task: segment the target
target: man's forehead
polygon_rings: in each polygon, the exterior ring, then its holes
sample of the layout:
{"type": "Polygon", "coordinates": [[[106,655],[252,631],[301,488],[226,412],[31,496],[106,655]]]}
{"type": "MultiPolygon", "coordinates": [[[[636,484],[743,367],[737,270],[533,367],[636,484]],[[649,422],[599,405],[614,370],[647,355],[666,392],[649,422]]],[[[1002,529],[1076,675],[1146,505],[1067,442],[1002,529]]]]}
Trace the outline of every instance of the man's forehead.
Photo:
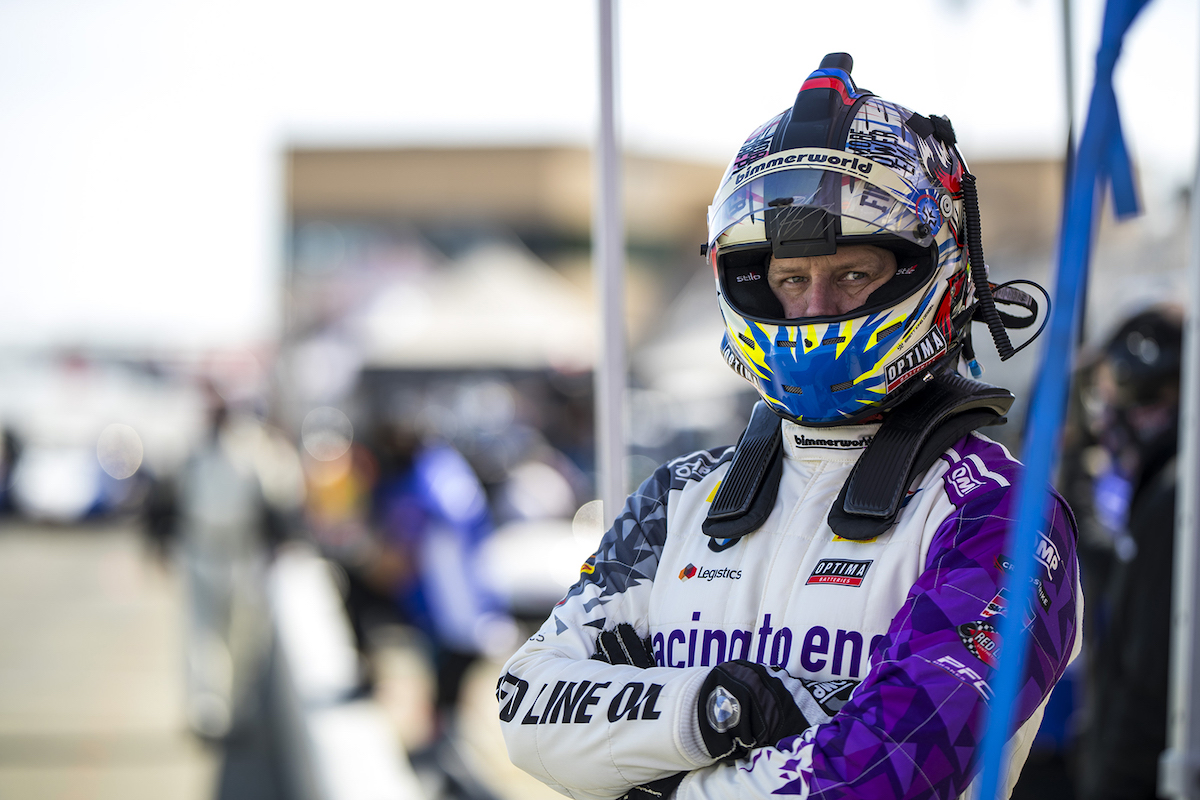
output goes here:
{"type": "Polygon", "coordinates": [[[830,268],[838,268],[847,266],[884,267],[894,264],[894,256],[885,249],[867,245],[857,245],[845,247],[839,247],[837,252],[831,255],[788,258],[778,258],[772,255],[769,261],[769,268],[791,271],[825,267],[830,268]]]}

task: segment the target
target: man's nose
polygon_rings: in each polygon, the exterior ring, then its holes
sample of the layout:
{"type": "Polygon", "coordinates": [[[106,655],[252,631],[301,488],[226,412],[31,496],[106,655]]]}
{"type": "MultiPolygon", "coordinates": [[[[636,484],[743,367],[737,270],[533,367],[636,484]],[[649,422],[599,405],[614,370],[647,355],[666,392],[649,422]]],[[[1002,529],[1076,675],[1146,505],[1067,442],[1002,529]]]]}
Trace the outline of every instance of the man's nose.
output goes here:
{"type": "Polygon", "coordinates": [[[813,281],[807,293],[808,306],[805,315],[814,317],[835,315],[841,313],[840,309],[838,291],[831,283],[824,281],[813,281]]]}

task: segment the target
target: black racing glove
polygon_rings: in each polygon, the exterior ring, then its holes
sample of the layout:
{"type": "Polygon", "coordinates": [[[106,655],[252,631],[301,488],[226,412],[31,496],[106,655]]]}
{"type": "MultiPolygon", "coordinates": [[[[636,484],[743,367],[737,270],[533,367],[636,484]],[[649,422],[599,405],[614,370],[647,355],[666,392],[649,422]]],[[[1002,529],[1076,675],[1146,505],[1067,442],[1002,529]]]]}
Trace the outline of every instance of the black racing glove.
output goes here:
{"type": "Polygon", "coordinates": [[[701,688],[698,706],[699,726],[705,746],[712,757],[720,759],[730,756],[739,757],[752,748],[774,744],[788,736],[798,734],[817,722],[826,722],[831,718],[820,707],[804,684],[781,668],[769,667],[746,660],[737,660],[720,664],[712,669],[701,688]],[[802,711],[798,701],[803,704],[808,713],[802,711]]]}
{"type": "Polygon", "coordinates": [[[630,623],[619,623],[614,630],[600,632],[596,639],[596,652],[590,658],[615,665],[630,665],[644,669],[656,666],[649,639],[643,639],[639,637],[635,628],[630,623]]]}
{"type": "Polygon", "coordinates": [[[661,800],[671,795],[686,775],[684,771],[652,782],[633,788],[618,800],[661,800]]]}
{"type": "MultiPolygon", "coordinates": [[[[630,665],[644,669],[656,666],[650,640],[639,637],[635,628],[628,623],[619,623],[614,630],[604,631],[597,636],[596,651],[590,658],[615,665],[630,665]]],[[[679,772],[674,775],[632,788],[618,800],[661,800],[671,795],[685,776],[686,772],[679,772]]]]}

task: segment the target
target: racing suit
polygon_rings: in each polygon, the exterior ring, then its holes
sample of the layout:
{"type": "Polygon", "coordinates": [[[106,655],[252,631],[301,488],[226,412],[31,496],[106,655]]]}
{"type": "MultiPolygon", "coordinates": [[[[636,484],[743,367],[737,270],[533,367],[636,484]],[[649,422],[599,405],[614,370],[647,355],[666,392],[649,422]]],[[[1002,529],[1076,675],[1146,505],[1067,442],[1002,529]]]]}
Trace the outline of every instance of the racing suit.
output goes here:
{"type": "Polygon", "coordinates": [[[574,798],[612,798],[654,780],[687,771],[675,792],[677,798],[740,798],[790,794],[829,798],[953,798],[965,793],[976,772],[996,660],[1003,648],[995,629],[998,615],[1023,613],[1031,635],[1010,747],[1005,797],[1017,780],[1053,686],[1080,648],[1082,610],[1072,517],[1064,501],[1053,492],[1035,555],[1040,564],[1028,607],[1015,613],[1001,587],[1011,562],[1005,546],[1020,464],[1001,446],[974,432],[959,441],[911,483],[895,526],[870,541],[853,541],[834,536],[825,518],[877,425],[813,429],[783,421],[785,455],[778,495],[764,526],[744,538],[717,541],[700,528],[733,455],[733,448],[693,453],[662,465],[633,495],[574,585],[542,626],[507,662],[497,687],[502,726],[512,761],[555,789],[574,798]],[[701,685],[714,665],[736,658],[785,667],[823,708],[826,721],[734,760],[714,761],[703,745],[696,709],[701,685]],[[592,660],[598,633],[627,622],[650,641],[656,666],[646,669],[592,660]]]}

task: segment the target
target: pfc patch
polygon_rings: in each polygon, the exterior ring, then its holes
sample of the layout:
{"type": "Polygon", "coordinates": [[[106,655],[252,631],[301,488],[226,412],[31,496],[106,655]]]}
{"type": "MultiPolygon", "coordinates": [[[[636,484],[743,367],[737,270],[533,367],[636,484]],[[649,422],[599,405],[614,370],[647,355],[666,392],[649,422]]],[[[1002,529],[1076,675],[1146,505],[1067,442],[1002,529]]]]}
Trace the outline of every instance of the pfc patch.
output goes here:
{"type": "Polygon", "coordinates": [[[985,701],[990,701],[994,695],[993,690],[976,671],[956,659],[948,655],[940,658],[932,663],[946,671],[964,683],[975,689],[985,701]]]}
{"type": "Polygon", "coordinates": [[[968,651],[988,667],[996,668],[1001,644],[999,635],[995,626],[990,623],[981,620],[958,625],[957,630],[961,640],[968,651]]]}

